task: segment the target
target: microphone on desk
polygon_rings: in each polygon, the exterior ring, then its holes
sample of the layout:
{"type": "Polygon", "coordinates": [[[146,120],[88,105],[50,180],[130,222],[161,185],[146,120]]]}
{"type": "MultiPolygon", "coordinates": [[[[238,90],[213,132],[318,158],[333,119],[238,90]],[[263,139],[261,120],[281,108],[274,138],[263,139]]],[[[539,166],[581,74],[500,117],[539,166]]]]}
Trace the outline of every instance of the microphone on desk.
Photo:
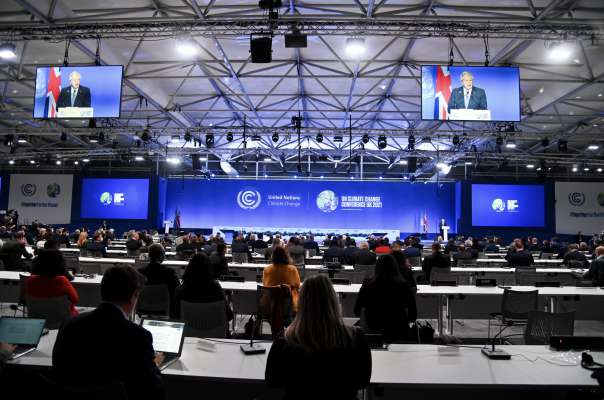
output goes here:
{"type": "Polygon", "coordinates": [[[257,324],[258,320],[256,315],[252,314],[251,318],[252,324],[252,331],[250,337],[250,344],[244,344],[240,345],[241,351],[246,355],[262,354],[266,352],[266,349],[258,344],[254,344],[253,339],[254,341],[254,335],[257,328],[257,324]]]}
{"type": "MultiPolygon", "coordinates": [[[[489,348],[486,344],[481,350],[482,353],[490,359],[499,360],[507,360],[511,359],[511,355],[505,351],[500,349],[496,349],[495,344],[497,338],[500,337],[503,332],[507,326],[503,327],[505,328],[500,329],[499,333],[494,336],[491,341],[491,345],[489,348]]],[[[490,340],[490,319],[489,321],[489,338],[490,340]]]]}

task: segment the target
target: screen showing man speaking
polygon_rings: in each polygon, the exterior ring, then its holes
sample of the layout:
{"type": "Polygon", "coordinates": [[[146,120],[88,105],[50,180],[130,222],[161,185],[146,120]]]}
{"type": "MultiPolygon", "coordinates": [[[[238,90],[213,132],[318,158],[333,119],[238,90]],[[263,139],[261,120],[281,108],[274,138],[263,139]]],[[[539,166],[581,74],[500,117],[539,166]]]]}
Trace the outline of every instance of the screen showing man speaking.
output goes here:
{"type": "Polygon", "coordinates": [[[146,219],[148,210],[149,186],[149,179],[114,179],[84,178],[82,181],[81,214],[81,218],[116,219],[146,219]]]}
{"type": "Polygon", "coordinates": [[[54,66],[52,67],[39,67],[36,71],[36,83],[34,107],[34,118],[116,118],[120,117],[122,78],[123,66],[54,66]]]}
{"type": "Polygon", "coordinates": [[[544,195],[544,187],[540,185],[506,185],[472,184],[472,226],[502,227],[543,227],[545,222],[544,195]]]}
{"type": "Polygon", "coordinates": [[[519,69],[515,67],[479,67],[457,66],[422,66],[422,119],[429,120],[491,121],[520,121],[519,69]]]}

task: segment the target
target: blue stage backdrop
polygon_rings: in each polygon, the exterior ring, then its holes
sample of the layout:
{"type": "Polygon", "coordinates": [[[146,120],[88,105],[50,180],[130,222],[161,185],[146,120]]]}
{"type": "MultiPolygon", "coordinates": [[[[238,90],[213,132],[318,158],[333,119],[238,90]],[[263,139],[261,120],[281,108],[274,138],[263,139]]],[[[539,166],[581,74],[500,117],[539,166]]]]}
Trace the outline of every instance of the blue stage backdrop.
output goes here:
{"type": "Polygon", "coordinates": [[[462,86],[460,78],[462,72],[467,71],[473,74],[473,86],[484,90],[486,97],[487,109],[491,110],[491,121],[520,121],[519,71],[518,67],[495,67],[439,66],[422,66],[422,119],[431,120],[442,120],[447,119],[442,110],[447,108],[452,91],[462,86]]]}
{"type": "Polygon", "coordinates": [[[506,185],[472,184],[472,225],[476,227],[484,226],[495,227],[535,227],[542,228],[545,224],[544,186],[540,185],[506,185]]]}
{"type": "Polygon", "coordinates": [[[173,220],[178,212],[182,228],[208,228],[216,226],[248,227],[252,226],[298,228],[396,230],[404,232],[424,232],[423,224],[427,224],[427,231],[433,233],[438,231],[438,220],[443,217],[455,230],[455,184],[416,184],[369,182],[295,181],[212,180],[180,179],[168,179],[165,217],[173,220]]]}
{"type": "Polygon", "coordinates": [[[84,219],[147,219],[148,215],[149,189],[149,179],[107,179],[85,178],[82,181],[81,211],[80,217],[84,219]]]}
{"type": "Polygon", "coordinates": [[[34,108],[34,118],[54,118],[53,109],[57,104],[59,93],[61,89],[70,87],[69,74],[73,71],[78,71],[81,75],[80,85],[90,90],[91,107],[93,108],[93,116],[99,118],[116,118],[120,116],[121,102],[122,76],[123,66],[72,66],[38,67],[36,71],[36,82],[34,108]]]}

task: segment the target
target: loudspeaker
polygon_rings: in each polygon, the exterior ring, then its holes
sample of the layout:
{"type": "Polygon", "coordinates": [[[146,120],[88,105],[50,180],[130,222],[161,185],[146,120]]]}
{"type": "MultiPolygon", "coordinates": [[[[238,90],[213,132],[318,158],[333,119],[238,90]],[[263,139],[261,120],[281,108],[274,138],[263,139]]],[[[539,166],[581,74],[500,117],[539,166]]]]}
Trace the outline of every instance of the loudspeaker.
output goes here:
{"type": "Polygon", "coordinates": [[[272,60],[272,38],[269,36],[262,36],[260,37],[251,37],[250,41],[251,63],[270,63],[272,60]]]}
{"type": "Polygon", "coordinates": [[[201,165],[199,159],[200,158],[196,155],[193,155],[192,158],[192,166],[193,170],[201,170],[201,165]]]}
{"type": "Polygon", "coordinates": [[[417,158],[415,157],[409,157],[408,162],[408,173],[415,173],[417,168],[417,158]]]}
{"type": "Polygon", "coordinates": [[[307,35],[299,33],[293,33],[289,34],[285,34],[284,36],[285,40],[285,47],[288,48],[306,48],[307,46],[307,35]]]}

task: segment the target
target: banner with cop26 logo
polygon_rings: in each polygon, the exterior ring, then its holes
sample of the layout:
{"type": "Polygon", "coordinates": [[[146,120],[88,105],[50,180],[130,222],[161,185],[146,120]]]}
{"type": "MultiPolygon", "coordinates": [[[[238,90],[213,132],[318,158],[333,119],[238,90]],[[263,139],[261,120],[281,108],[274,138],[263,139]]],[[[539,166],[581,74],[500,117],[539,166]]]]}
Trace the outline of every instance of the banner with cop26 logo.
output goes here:
{"type": "Polygon", "coordinates": [[[585,236],[604,231],[604,183],[570,182],[556,182],[555,186],[556,204],[556,232],[562,234],[575,234],[581,231],[585,236]]]}
{"type": "Polygon", "coordinates": [[[71,214],[73,179],[73,175],[29,174],[12,174],[10,177],[10,183],[9,202],[8,209],[14,209],[18,211],[19,215],[19,223],[23,223],[28,224],[36,220],[42,223],[51,224],[66,224],[71,222],[71,214]]]}

